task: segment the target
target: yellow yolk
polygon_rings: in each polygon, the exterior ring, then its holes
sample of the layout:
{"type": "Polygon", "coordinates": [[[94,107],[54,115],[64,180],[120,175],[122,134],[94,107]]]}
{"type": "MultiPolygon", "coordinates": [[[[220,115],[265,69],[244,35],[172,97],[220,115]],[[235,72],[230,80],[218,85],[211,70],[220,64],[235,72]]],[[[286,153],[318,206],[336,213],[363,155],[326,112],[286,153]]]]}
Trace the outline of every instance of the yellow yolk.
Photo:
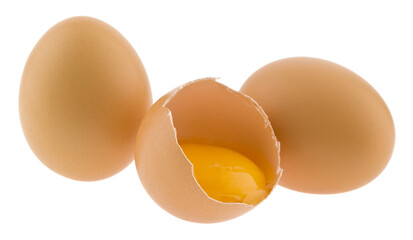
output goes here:
{"type": "Polygon", "coordinates": [[[193,166],[194,175],[198,183],[208,196],[218,201],[232,203],[243,203],[251,205],[255,205],[262,201],[268,194],[266,187],[266,181],[264,173],[251,160],[239,153],[229,149],[215,146],[200,144],[184,143],[180,145],[188,159],[190,160],[193,166]]]}

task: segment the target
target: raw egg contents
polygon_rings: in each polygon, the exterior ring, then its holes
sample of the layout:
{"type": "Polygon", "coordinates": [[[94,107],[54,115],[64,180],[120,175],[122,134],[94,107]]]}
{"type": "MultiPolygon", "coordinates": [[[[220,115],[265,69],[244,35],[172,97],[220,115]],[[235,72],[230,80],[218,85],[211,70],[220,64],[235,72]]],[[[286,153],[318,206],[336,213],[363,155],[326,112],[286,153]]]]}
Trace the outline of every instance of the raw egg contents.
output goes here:
{"type": "Polygon", "coordinates": [[[261,169],[252,161],[243,155],[235,151],[226,148],[215,146],[200,144],[185,143],[180,146],[193,165],[194,175],[197,181],[207,195],[214,199],[222,202],[243,203],[255,205],[262,201],[268,194],[265,187],[266,183],[265,176],[261,169]]]}
{"type": "Polygon", "coordinates": [[[159,99],[149,110],[143,119],[136,137],[135,154],[135,163],[142,185],[154,201],[165,210],[175,216],[188,221],[203,223],[213,223],[225,221],[239,216],[251,210],[272,192],[282,173],[279,156],[280,146],[275,135],[268,118],[259,105],[251,98],[235,91],[218,82],[213,78],[206,78],[184,84],[171,91],[159,99]],[[225,148],[213,147],[214,143],[225,148]],[[198,145],[202,143],[212,145],[198,145]]]}

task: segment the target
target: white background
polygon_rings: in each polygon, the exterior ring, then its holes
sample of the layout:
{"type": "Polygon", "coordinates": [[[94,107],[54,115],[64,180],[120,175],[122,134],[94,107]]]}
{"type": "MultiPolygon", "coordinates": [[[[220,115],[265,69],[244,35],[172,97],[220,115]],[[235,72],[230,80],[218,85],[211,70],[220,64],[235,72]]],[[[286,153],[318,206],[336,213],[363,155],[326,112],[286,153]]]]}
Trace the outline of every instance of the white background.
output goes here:
{"type": "Polygon", "coordinates": [[[114,1],[0,1],[0,10],[0,239],[235,239],[413,239],[413,140],[413,8],[410,1],[281,1],[210,1],[193,1],[132,1],[128,2],[114,1]],[[391,161],[382,174],[367,186],[344,194],[328,195],[301,194],[278,186],[267,200],[250,212],[236,219],[216,224],[195,224],[178,219],[164,211],[151,200],[140,183],[133,164],[112,178],[96,182],[80,182],[67,179],[50,171],[34,156],[24,138],[18,117],[18,94],[20,78],[26,59],[37,41],[52,25],[66,18],[78,15],[92,16],[107,22],[123,34],[136,49],[147,70],[155,100],[173,88],[188,81],[207,76],[221,77],[221,82],[237,90],[255,70],[270,62],[286,57],[307,56],[323,58],[345,66],[365,78],[381,95],[387,103],[393,115],[396,128],[396,145],[391,161]]]}

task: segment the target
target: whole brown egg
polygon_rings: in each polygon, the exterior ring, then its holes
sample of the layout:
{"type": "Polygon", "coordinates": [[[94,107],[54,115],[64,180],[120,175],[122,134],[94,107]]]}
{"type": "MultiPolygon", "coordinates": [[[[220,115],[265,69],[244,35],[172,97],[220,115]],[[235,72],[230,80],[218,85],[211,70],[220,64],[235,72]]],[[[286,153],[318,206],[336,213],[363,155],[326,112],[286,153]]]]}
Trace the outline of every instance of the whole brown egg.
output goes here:
{"type": "Polygon", "coordinates": [[[125,168],[133,159],[135,137],[141,120],[152,102],[150,87],[144,67],[134,49],[120,33],[106,23],[90,17],[75,17],[63,21],[52,27],[38,42],[32,51],[25,66],[21,82],[19,101],[20,117],[25,136],[33,152],[47,167],[64,176],[78,180],[99,180],[113,175],[125,168]]]}
{"type": "Polygon", "coordinates": [[[368,83],[355,73],[341,66],[331,62],[314,58],[299,57],[285,59],[273,62],[256,71],[242,86],[241,91],[256,100],[262,107],[268,116],[281,146],[280,154],[281,158],[281,167],[285,170],[280,180],[280,185],[298,191],[310,193],[340,193],[358,188],[372,181],[384,169],[392,154],[395,138],[395,129],[390,111],[381,97],[368,83]]]}

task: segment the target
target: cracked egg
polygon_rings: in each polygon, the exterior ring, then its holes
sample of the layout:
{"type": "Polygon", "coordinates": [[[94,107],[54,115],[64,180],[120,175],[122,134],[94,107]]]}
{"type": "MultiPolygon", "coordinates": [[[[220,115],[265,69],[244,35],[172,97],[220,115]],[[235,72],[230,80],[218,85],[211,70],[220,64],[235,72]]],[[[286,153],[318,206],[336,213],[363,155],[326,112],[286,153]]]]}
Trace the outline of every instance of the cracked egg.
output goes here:
{"type": "Polygon", "coordinates": [[[253,208],[268,196],[277,183],[282,171],[280,167],[279,150],[279,143],[275,136],[268,118],[260,106],[251,98],[241,93],[235,91],[219,83],[214,78],[207,78],[188,83],[170,92],[158,100],[150,109],[144,117],[137,135],[135,149],[135,160],[138,173],[143,186],[155,202],[165,210],[178,218],[193,222],[210,223],[228,220],[244,214],[253,208]]]}

